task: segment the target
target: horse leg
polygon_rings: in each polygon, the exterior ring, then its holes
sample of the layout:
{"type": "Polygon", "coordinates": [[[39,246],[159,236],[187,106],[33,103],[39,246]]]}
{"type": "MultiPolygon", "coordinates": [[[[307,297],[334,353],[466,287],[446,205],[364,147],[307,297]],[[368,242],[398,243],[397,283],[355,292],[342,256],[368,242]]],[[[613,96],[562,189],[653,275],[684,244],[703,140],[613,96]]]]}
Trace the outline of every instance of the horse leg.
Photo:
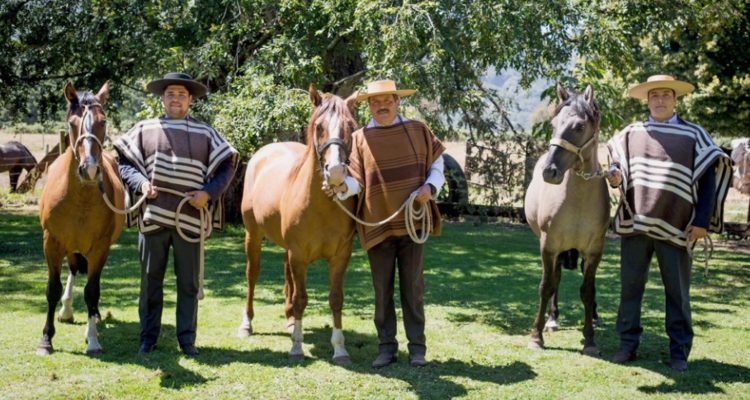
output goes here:
{"type": "Polygon", "coordinates": [[[594,334],[593,317],[595,302],[595,277],[597,268],[602,256],[601,252],[595,254],[591,254],[584,258],[584,271],[583,282],[580,288],[580,296],[585,308],[584,329],[583,327],[584,343],[583,354],[588,356],[599,357],[599,352],[594,340],[594,334]]]}
{"type": "MultiPolygon", "coordinates": [[[[329,261],[329,285],[330,289],[329,296],[329,303],[332,313],[334,326],[331,341],[334,351],[333,362],[340,365],[347,365],[351,363],[350,357],[345,347],[345,339],[342,327],[342,311],[344,299],[343,292],[343,286],[344,278],[351,254],[351,253],[345,250],[345,255],[336,257],[329,261]]],[[[349,245],[348,249],[351,249],[351,245],[349,245]]]]}
{"type": "Polygon", "coordinates": [[[245,337],[251,336],[253,332],[252,323],[254,316],[254,311],[253,304],[255,288],[260,274],[260,259],[263,236],[262,232],[254,221],[254,217],[246,228],[245,249],[247,260],[246,271],[247,289],[246,302],[243,314],[243,320],[238,330],[238,337],[245,337]]]}
{"type": "Polygon", "coordinates": [[[55,240],[49,237],[49,233],[45,231],[44,246],[44,250],[48,271],[48,278],[46,290],[46,296],[48,308],[46,322],[43,331],[43,337],[36,351],[37,355],[50,355],[54,353],[52,342],[55,332],[54,319],[56,306],[62,296],[61,270],[64,251],[55,240]]]}
{"type": "Polygon", "coordinates": [[[292,293],[291,298],[293,309],[294,324],[291,338],[293,343],[289,355],[289,359],[293,361],[300,361],[304,359],[304,352],[302,347],[303,339],[302,317],[308,302],[308,295],[306,289],[306,275],[308,264],[306,261],[296,259],[293,252],[290,249],[287,253],[292,280],[292,293]]]}
{"type": "Polygon", "coordinates": [[[293,305],[292,296],[294,292],[294,286],[290,261],[289,260],[289,251],[287,251],[284,256],[284,266],[285,282],[283,291],[285,296],[285,315],[287,320],[285,328],[289,334],[293,334],[295,321],[293,310],[293,305]]]}
{"type": "Polygon", "coordinates": [[[98,246],[105,246],[106,251],[102,255],[90,256],[92,268],[88,268],[87,272],[88,276],[87,283],[84,290],[84,298],[86,302],[88,311],[88,317],[86,333],[86,338],[88,345],[85,353],[90,356],[102,354],[103,349],[98,340],[97,322],[101,320],[101,315],[98,308],[98,304],[100,299],[100,279],[101,273],[109,253],[108,243],[102,243],[98,246]]]}
{"type": "Polygon", "coordinates": [[[22,173],[23,169],[23,167],[15,167],[9,170],[9,178],[10,182],[11,192],[16,192],[17,188],[17,184],[21,173],[22,173]]]}
{"type": "Polygon", "coordinates": [[[69,271],[64,293],[61,300],[62,306],[58,316],[58,321],[62,323],[74,323],[74,315],[72,306],[73,300],[73,294],[75,278],[79,268],[78,266],[80,262],[84,263],[88,261],[79,254],[70,254],[67,256],[69,271]]]}
{"type": "Polygon", "coordinates": [[[540,303],[534,325],[534,329],[528,344],[528,348],[538,350],[544,347],[543,331],[545,322],[545,314],[548,301],[556,290],[554,277],[556,265],[556,259],[558,254],[554,252],[546,250],[542,243],[541,250],[542,262],[543,268],[542,277],[539,288],[540,303]]]}
{"type": "Polygon", "coordinates": [[[559,325],[557,321],[559,317],[558,298],[559,286],[561,279],[562,268],[557,265],[554,271],[554,287],[555,289],[552,295],[549,308],[549,316],[547,321],[545,325],[545,331],[549,332],[553,332],[559,330],[559,325]]]}

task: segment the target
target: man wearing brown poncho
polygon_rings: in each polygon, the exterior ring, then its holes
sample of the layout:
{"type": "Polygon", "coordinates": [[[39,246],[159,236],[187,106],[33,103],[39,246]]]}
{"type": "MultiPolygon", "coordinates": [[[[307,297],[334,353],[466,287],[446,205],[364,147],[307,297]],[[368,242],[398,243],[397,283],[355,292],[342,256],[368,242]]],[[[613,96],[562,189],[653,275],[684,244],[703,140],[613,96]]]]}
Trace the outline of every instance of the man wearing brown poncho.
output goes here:
{"type": "Polygon", "coordinates": [[[622,236],[621,255],[621,295],[616,327],[620,337],[620,348],[611,362],[622,364],[635,360],[643,329],[640,319],[642,302],[652,254],[656,253],[666,296],[666,331],[670,340],[670,368],[679,371],[687,371],[687,360],[691,350],[694,334],[692,326],[689,294],[692,261],[686,249],[710,231],[721,232],[724,201],[731,174],[729,160],[704,129],[678,117],[674,110],[679,96],[692,92],[694,88],[690,83],[675,80],[668,75],[656,75],[629,91],[631,97],[647,100],[651,115],[647,121],[631,124],[608,142],[613,161],[608,180],[613,187],[622,184],[625,193],[614,220],[614,232],[622,236]]]}
{"type": "MultiPolygon", "coordinates": [[[[359,193],[357,216],[367,222],[383,221],[399,209],[415,190],[419,192],[414,200],[420,204],[429,203],[432,213],[433,226],[430,235],[439,235],[441,229],[440,216],[434,201],[444,182],[442,154],[445,148],[424,123],[407,119],[398,113],[400,98],[413,94],[417,90],[397,90],[394,81],[375,81],[367,85],[367,93],[359,96],[357,101],[367,101],[373,118],[366,127],[354,132],[349,171],[351,175],[340,187],[325,188],[329,195],[336,193],[341,200],[359,193]]],[[[409,363],[415,367],[425,366],[426,343],[425,334],[423,263],[423,244],[415,243],[407,233],[405,217],[403,213],[384,225],[373,227],[357,224],[358,234],[363,247],[368,253],[375,292],[375,313],[374,322],[378,333],[380,354],[372,364],[376,369],[397,361],[398,343],[396,339],[397,324],[394,299],[394,277],[397,266],[405,330],[408,341],[409,363]]]]}

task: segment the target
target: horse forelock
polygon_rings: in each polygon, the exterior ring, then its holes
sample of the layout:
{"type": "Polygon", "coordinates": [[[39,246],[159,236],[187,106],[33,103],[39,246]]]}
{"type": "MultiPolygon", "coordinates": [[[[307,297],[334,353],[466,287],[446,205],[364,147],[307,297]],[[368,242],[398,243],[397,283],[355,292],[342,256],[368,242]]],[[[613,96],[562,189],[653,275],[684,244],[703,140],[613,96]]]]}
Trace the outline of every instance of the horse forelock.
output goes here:
{"type": "Polygon", "coordinates": [[[68,116],[73,113],[78,109],[85,106],[90,105],[101,105],[99,99],[92,92],[88,91],[81,91],[77,93],[77,97],[70,102],[68,110],[68,116]]]}
{"type": "Polygon", "coordinates": [[[594,99],[593,104],[589,104],[586,100],[584,95],[580,93],[572,91],[569,91],[570,96],[564,101],[558,104],[555,109],[553,116],[554,118],[561,112],[563,108],[568,107],[579,117],[594,124],[595,130],[598,130],[601,116],[599,106],[597,100],[594,99]]]}
{"type": "Polygon", "coordinates": [[[322,97],[321,104],[314,109],[309,121],[306,138],[306,144],[309,146],[314,146],[315,140],[314,135],[317,135],[316,126],[322,118],[327,118],[327,124],[333,121],[337,122],[338,131],[342,133],[338,137],[348,143],[355,127],[356,123],[345,102],[339,97],[331,94],[327,94],[322,97]],[[331,116],[335,117],[335,121],[331,116]]]}

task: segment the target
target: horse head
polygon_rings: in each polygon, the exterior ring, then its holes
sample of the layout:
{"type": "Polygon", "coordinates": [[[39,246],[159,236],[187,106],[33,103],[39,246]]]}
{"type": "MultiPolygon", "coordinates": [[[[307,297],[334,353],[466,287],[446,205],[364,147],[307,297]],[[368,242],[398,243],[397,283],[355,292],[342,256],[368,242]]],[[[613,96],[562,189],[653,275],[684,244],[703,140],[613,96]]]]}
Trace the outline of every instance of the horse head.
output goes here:
{"type": "Polygon", "coordinates": [[[351,137],[357,125],[351,113],[355,106],[358,91],[345,99],[332,94],[320,95],[312,83],[309,90],[310,99],[314,106],[308,127],[307,138],[308,145],[314,146],[325,181],[332,187],[342,184],[347,174],[347,168],[352,141],[351,137]]]}
{"type": "Polygon", "coordinates": [[[598,130],[601,117],[598,104],[595,98],[593,87],[589,84],[584,94],[572,91],[568,92],[558,81],[557,92],[560,102],[555,110],[552,121],[553,137],[550,141],[549,153],[543,167],[543,177],[546,183],[557,184],[561,183],[567,170],[572,168],[577,171],[582,171],[585,166],[585,161],[591,158],[591,154],[597,152],[598,130]]]}
{"type": "Polygon", "coordinates": [[[108,96],[108,82],[105,82],[96,95],[87,91],[77,92],[71,83],[67,83],[64,89],[64,94],[69,106],[66,117],[69,124],[69,133],[73,154],[78,163],[78,174],[83,183],[98,183],[101,178],[100,162],[104,151],[102,145],[106,137],[106,118],[103,108],[108,96]]]}

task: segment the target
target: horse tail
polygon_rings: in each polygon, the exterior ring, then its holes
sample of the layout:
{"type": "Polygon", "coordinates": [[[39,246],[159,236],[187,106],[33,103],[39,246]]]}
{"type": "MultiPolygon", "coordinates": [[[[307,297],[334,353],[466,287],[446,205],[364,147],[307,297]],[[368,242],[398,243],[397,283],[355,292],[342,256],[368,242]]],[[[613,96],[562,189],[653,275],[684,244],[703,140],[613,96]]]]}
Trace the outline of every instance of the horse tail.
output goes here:
{"type": "Polygon", "coordinates": [[[578,260],[579,253],[577,249],[570,249],[559,254],[557,260],[557,265],[570,270],[576,269],[577,260],[578,260]]]}

